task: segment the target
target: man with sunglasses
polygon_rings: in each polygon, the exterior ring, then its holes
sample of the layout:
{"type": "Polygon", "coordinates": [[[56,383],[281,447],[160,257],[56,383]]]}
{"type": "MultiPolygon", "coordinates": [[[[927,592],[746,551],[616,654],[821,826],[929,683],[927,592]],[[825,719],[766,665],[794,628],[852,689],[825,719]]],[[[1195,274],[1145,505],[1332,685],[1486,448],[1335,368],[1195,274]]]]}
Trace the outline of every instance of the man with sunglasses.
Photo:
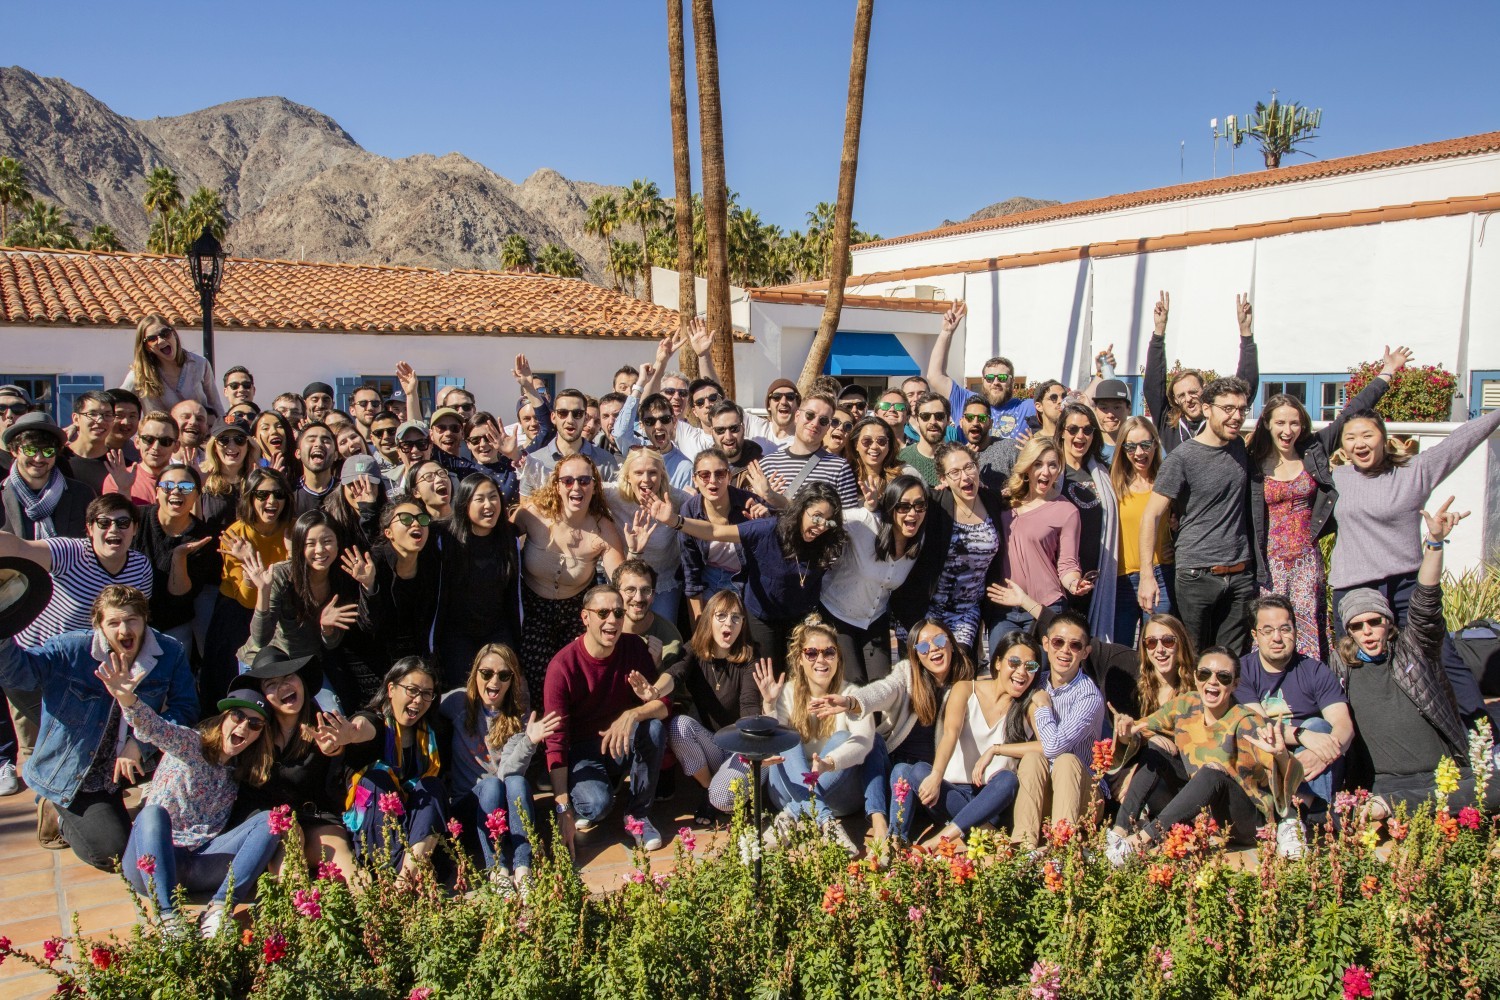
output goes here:
{"type": "Polygon", "coordinates": [[[1076,827],[1091,793],[1090,766],[1093,744],[1102,737],[1107,706],[1099,688],[1083,669],[1091,653],[1091,635],[1087,618],[1070,610],[1053,616],[1043,635],[1043,646],[1048,662],[1048,674],[1033,696],[1032,724],[1043,749],[1026,754],[1017,766],[1020,785],[1014,807],[1013,837],[1028,847],[1038,842],[1043,821],[1049,819],[1054,825],[1065,819],[1076,827]]]}
{"type": "Polygon", "coordinates": [[[841,506],[847,508],[861,505],[862,501],[855,475],[845,459],[822,448],[822,442],[835,412],[834,400],[829,395],[815,394],[808,397],[796,413],[794,437],[788,444],[761,458],[757,464],[760,474],[773,483],[778,475],[785,485],[779,494],[774,492],[766,498],[778,507],[785,506],[809,483],[825,482],[839,494],[841,506]]]}
{"type": "Polygon", "coordinates": [[[856,422],[864,417],[869,409],[869,399],[867,390],[863,386],[856,384],[852,384],[842,388],[837,397],[837,405],[850,413],[856,422]]]}
{"type": "Polygon", "coordinates": [[[104,493],[110,476],[105,458],[109,449],[109,438],[114,424],[114,399],[105,391],[90,391],[80,394],[74,401],[72,413],[72,440],[65,454],[59,454],[59,461],[65,475],[86,485],[97,495],[104,493]]]}
{"type": "Polygon", "coordinates": [[[520,485],[520,493],[523,498],[545,485],[546,479],[559,462],[574,455],[581,454],[593,461],[603,481],[612,481],[618,477],[619,462],[613,454],[589,441],[583,432],[587,418],[587,397],[580,390],[569,388],[558,391],[552,410],[554,436],[540,442],[529,452],[531,461],[526,461],[520,485]]]}
{"type": "Polygon", "coordinates": [[[394,493],[402,490],[405,477],[410,469],[431,458],[433,449],[427,425],[422,421],[407,420],[399,425],[396,434],[396,447],[401,464],[393,464],[390,468],[381,470],[389,489],[394,493]]]}
{"type": "Polygon", "coordinates": [[[370,421],[369,436],[373,453],[382,476],[389,479],[388,470],[400,467],[402,463],[400,451],[397,445],[397,431],[403,421],[396,414],[383,410],[370,421]]]}
{"type": "Polygon", "coordinates": [[[244,365],[237,365],[227,370],[223,376],[224,394],[227,408],[243,403],[254,403],[255,385],[253,376],[244,365]]]}
{"type": "Polygon", "coordinates": [[[12,462],[3,484],[4,530],[27,540],[55,537],[83,538],[86,534],[86,511],[93,495],[86,485],[65,477],[56,461],[64,449],[65,432],[44,412],[32,412],[24,415],[0,433],[0,440],[12,462]]]}
{"type": "Polygon", "coordinates": [[[766,453],[759,441],[748,438],[746,434],[746,413],[735,401],[725,399],[716,404],[707,423],[715,446],[724,452],[729,461],[732,485],[745,490],[748,468],[766,453]]]}
{"type": "Polygon", "coordinates": [[[382,411],[382,400],[380,391],[376,386],[365,384],[356,389],[351,396],[350,407],[356,428],[367,441],[372,441],[372,428],[375,421],[382,411]]]}
{"type": "Polygon", "coordinates": [[[634,447],[644,446],[656,451],[662,456],[670,484],[678,489],[687,490],[691,488],[692,461],[676,444],[676,429],[678,424],[670,400],[661,392],[650,392],[641,400],[639,393],[651,389],[658,373],[653,371],[644,379],[631,388],[615,424],[614,431],[615,440],[622,454],[634,447]],[[636,428],[636,413],[639,412],[639,434],[636,428]]]}
{"type": "Polygon", "coordinates": [[[899,436],[904,436],[908,410],[908,406],[904,396],[898,389],[888,389],[878,398],[874,411],[875,415],[888,425],[899,436]]]}
{"type": "Polygon", "coordinates": [[[913,420],[919,435],[918,439],[901,450],[898,457],[916,470],[930,489],[936,489],[941,481],[935,458],[936,448],[943,444],[948,432],[950,412],[947,399],[935,392],[926,392],[917,399],[913,420]]]}
{"type": "Polygon", "coordinates": [[[625,602],[619,591],[611,585],[596,585],[585,593],[581,612],[585,633],[557,652],[546,669],[542,714],[555,714],[561,723],[546,742],[546,757],[551,776],[559,832],[572,855],[576,833],[589,830],[611,812],[615,793],[628,773],[631,787],[625,813],[644,824],[639,840],[646,850],[660,849],[664,840],[647,815],[654,800],[665,742],[666,700],[657,697],[643,703],[637,695],[631,677],[637,674],[648,684],[656,681],[659,671],[645,640],[624,630],[625,602]]]}
{"type": "MultiPolygon", "coordinates": [[[[1180,370],[1169,384],[1166,357],[1165,337],[1171,297],[1163,290],[1153,310],[1154,331],[1149,341],[1143,383],[1143,393],[1146,405],[1156,423],[1164,450],[1169,453],[1201,433],[1208,419],[1203,373],[1195,369],[1180,370]]],[[[1253,311],[1248,295],[1236,295],[1236,316],[1240,333],[1239,356],[1235,376],[1249,387],[1248,398],[1255,398],[1258,381],[1258,352],[1253,336],[1253,311]]]]}
{"type": "Polygon", "coordinates": [[[954,334],[967,313],[966,303],[959,301],[954,304],[943,317],[941,330],[934,342],[924,372],[931,390],[947,397],[952,411],[961,412],[970,399],[980,399],[990,406],[992,434],[998,438],[1024,437],[1029,421],[1036,416],[1036,405],[1032,400],[1015,398],[1014,389],[1016,382],[1014,365],[1007,357],[995,356],[986,361],[981,369],[981,394],[976,394],[947,374],[948,360],[954,334]]]}
{"type": "Polygon", "coordinates": [[[146,507],[156,503],[157,481],[164,472],[173,465],[178,449],[178,426],[169,414],[153,410],[141,423],[137,438],[140,448],[139,461],[132,465],[111,465],[111,481],[106,486],[106,493],[127,495],[137,506],[146,507]]]}
{"type": "MultiPolygon", "coordinates": [[[[12,384],[0,385],[0,436],[19,419],[33,410],[33,402],[30,393],[20,386],[12,384]]],[[[0,449],[0,475],[8,474],[11,466],[11,456],[8,450],[0,449]]]]}
{"type": "Polygon", "coordinates": [[[705,432],[713,407],[725,398],[722,386],[715,379],[701,377],[692,381],[688,387],[688,396],[690,407],[690,425],[705,432]]]}

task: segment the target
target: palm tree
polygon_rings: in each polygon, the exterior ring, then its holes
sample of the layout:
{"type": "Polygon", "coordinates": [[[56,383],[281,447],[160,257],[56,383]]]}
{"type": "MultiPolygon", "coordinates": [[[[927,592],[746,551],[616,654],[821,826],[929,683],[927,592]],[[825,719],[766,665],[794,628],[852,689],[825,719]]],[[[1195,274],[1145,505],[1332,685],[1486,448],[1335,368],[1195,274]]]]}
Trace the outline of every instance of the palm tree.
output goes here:
{"type": "Polygon", "coordinates": [[[5,244],[8,227],[8,212],[11,207],[23,208],[31,201],[32,197],[26,182],[24,166],[21,162],[11,157],[0,157],[0,244],[5,244]]]}
{"type": "Polygon", "coordinates": [[[645,250],[647,262],[653,266],[665,269],[677,269],[679,259],[679,247],[676,235],[671,227],[655,227],[648,232],[645,250]]]}
{"type": "Polygon", "coordinates": [[[161,228],[159,245],[153,237],[147,247],[157,253],[170,253],[172,244],[172,226],[171,213],[182,208],[182,198],[177,176],[169,167],[161,166],[153,169],[146,177],[147,188],[143,201],[149,224],[153,215],[160,214],[161,228]]]}
{"type": "Polygon", "coordinates": [[[728,249],[728,192],[725,170],[722,117],[713,0],[692,0],[693,24],[698,88],[705,230],[707,243],[707,297],[706,322],[713,335],[712,357],[724,391],[732,399],[735,394],[733,336],[730,308],[728,249]]]}
{"type": "Polygon", "coordinates": [[[118,251],[123,250],[123,246],[118,236],[112,227],[106,224],[98,224],[93,227],[88,236],[85,248],[92,251],[118,251]]]}
{"type": "Polygon", "coordinates": [[[610,258],[611,268],[622,281],[628,281],[632,297],[637,294],[637,282],[645,266],[644,256],[640,245],[632,240],[612,244],[610,258]]]}
{"type": "Polygon", "coordinates": [[[537,257],[537,268],[539,272],[560,277],[578,278],[582,276],[583,270],[576,253],[570,248],[553,243],[548,243],[542,248],[537,257]]]}
{"type": "MultiPolygon", "coordinates": [[[[668,222],[664,211],[664,227],[674,235],[677,245],[675,255],[679,279],[679,313],[680,331],[685,337],[689,323],[696,314],[696,279],[694,245],[694,213],[687,113],[683,0],[667,0],[669,72],[669,98],[672,128],[675,203],[668,222]]],[[[699,374],[696,355],[691,350],[682,353],[679,362],[683,372],[691,379],[699,374]]]]}
{"type": "Polygon", "coordinates": [[[506,237],[502,244],[500,252],[501,265],[503,269],[528,270],[534,268],[534,260],[529,242],[523,234],[513,233],[506,237]]]}
{"type": "Polygon", "coordinates": [[[76,249],[78,244],[72,225],[63,215],[59,207],[45,201],[33,199],[28,204],[27,212],[18,221],[12,234],[13,245],[39,248],[62,249],[76,249]]]}
{"type": "Polygon", "coordinates": [[[182,215],[182,223],[174,252],[185,252],[188,246],[207,227],[217,239],[222,239],[227,231],[227,222],[223,198],[218,191],[200,186],[191,197],[182,215]]]}
{"type": "MultiPolygon", "coordinates": [[[[587,208],[585,231],[590,234],[598,236],[605,240],[608,255],[607,260],[613,256],[613,248],[612,233],[619,225],[619,212],[618,205],[614,197],[608,194],[601,194],[594,198],[587,208]]],[[[614,273],[612,263],[610,266],[616,292],[621,290],[619,275],[614,273]]]]}
{"type": "Polygon", "coordinates": [[[830,261],[830,250],[836,224],[836,205],[828,202],[820,202],[806,216],[808,227],[806,239],[812,251],[816,253],[819,261],[817,278],[827,277],[830,261]]]}
{"type": "Polygon", "coordinates": [[[840,317],[849,267],[849,245],[869,44],[874,0],[858,0],[850,68],[846,115],[832,243],[829,249],[832,260],[828,273],[829,288],[820,324],[798,382],[804,396],[809,393],[827,361],[840,317]]]}
{"type": "MultiPolygon", "coordinates": [[[[623,221],[636,222],[639,226],[641,238],[639,248],[647,245],[648,227],[660,219],[664,203],[657,185],[649,180],[634,179],[624,193],[620,202],[620,216],[623,221]]],[[[647,301],[653,300],[652,276],[649,264],[643,271],[647,301]]]]}

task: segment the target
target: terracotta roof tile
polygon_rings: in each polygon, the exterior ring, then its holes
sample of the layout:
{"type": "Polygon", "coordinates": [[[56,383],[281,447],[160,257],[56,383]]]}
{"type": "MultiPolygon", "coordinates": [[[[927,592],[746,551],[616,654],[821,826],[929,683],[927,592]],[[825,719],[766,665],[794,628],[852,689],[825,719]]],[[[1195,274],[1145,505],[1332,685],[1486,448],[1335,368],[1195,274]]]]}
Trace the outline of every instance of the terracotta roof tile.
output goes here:
{"type": "MultiPolygon", "coordinates": [[[[498,335],[555,335],[589,337],[658,338],[678,328],[678,313],[583,281],[537,274],[229,258],[214,311],[219,328],[330,330],[498,335]]],[[[185,258],[165,255],[17,249],[0,249],[0,323],[129,326],[149,312],[161,312],[173,323],[186,326],[202,323],[185,258]]]]}
{"type": "MultiPolygon", "coordinates": [[[[944,313],[953,305],[948,301],[876,295],[846,295],[843,300],[843,307],[896,311],[944,313]]],[[[799,304],[824,305],[827,294],[826,287],[821,290],[803,288],[799,286],[778,286],[769,288],[752,288],[747,290],[751,300],[782,304],[799,304]]]]}
{"type": "Polygon", "coordinates": [[[968,233],[1007,228],[1174,201],[1242,191],[1425,162],[1500,151],[1500,131],[1328,160],[1322,160],[1225,177],[1061,204],[995,218],[957,224],[861,244],[858,248],[873,248],[968,233]]]}

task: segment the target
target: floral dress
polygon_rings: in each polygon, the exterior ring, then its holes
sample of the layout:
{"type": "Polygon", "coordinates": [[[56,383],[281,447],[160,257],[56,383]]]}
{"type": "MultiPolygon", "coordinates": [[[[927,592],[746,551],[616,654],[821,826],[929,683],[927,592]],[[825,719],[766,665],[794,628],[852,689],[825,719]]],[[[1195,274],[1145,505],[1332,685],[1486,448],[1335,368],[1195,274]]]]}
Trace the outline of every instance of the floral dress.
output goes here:
{"type": "Polygon", "coordinates": [[[980,619],[980,599],[983,594],[987,570],[1000,548],[999,533],[992,519],[987,518],[975,525],[955,521],[947,560],[935,589],[928,614],[948,625],[961,645],[972,648],[977,638],[980,619]]]}
{"type": "Polygon", "coordinates": [[[1271,584],[1267,592],[1281,594],[1292,603],[1297,619],[1297,651],[1304,655],[1327,661],[1329,623],[1327,614],[1326,581],[1322,555],[1311,530],[1313,500],[1317,484],[1305,469],[1289,482],[1266,477],[1264,491],[1268,514],[1268,538],[1267,553],[1271,584]]]}

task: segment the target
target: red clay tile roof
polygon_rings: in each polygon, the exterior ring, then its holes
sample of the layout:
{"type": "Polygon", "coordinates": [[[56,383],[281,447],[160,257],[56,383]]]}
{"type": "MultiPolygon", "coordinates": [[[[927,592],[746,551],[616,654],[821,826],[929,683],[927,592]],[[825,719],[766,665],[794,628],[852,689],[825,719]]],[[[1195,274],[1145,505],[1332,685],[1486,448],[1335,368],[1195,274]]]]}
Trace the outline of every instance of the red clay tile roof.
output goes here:
{"type": "MultiPolygon", "coordinates": [[[[678,329],[678,313],[583,281],[535,274],[229,258],[214,312],[216,327],[229,328],[498,335],[550,335],[656,339],[678,329]]],[[[162,312],[174,325],[200,325],[199,304],[183,257],[148,254],[0,249],[0,323],[132,326],[146,313],[162,312]]]]}
{"type": "Polygon", "coordinates": [[[1155,204],[1228,193],[1432,161],[1500,151],[1500,131],[1328,160],[1313,161],[1284,167],[1094,199],[1082,200],[994,218],[957,224],[861,244],[858,248],[873,248],[968,233],[1014,227],[1155,204]]]}
{"type": "MultiPolygon", "coordinates": [[[[948,301],[874,295],[846,295],[843,300],[843,307],[895,311],[945,313],[953,304],[948,301]]],[[[771,288],[752,288],[747,290],[751,300],[782,304],[797,304],[824,305],[827,293],[826,288],[819,290],[800,289],[789,286],[779,286],[771,288]]]]}

